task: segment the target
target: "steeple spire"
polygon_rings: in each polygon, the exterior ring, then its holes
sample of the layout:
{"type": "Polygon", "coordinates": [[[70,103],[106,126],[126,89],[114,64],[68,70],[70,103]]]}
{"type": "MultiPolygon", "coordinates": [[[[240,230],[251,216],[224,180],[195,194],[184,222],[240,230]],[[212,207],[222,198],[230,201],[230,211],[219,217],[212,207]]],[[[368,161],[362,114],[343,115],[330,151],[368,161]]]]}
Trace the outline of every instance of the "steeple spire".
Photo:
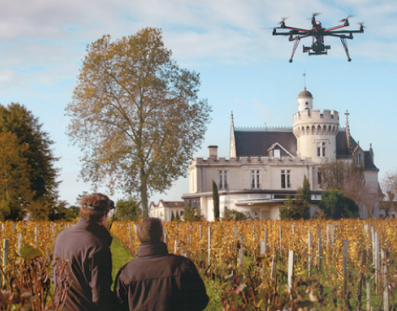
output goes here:
{"type": "Polygon", "coordinates": [[[345,125],[346,131],[346,135],[348,147],[349,152],[352,153],[351,139],[350,132],[348,117],[349,114],[348,111],[347,109],[345,114],[346,116],[346,121],[345,125]]]}
{"type": "Polygon", "coordinates": [[[237,157],[236,152],[236,144],[235,140],[234,125],[233,112],[231,112],[231,121],[230,138],[230,145],[229,158],[235,158],[237,157]]]}

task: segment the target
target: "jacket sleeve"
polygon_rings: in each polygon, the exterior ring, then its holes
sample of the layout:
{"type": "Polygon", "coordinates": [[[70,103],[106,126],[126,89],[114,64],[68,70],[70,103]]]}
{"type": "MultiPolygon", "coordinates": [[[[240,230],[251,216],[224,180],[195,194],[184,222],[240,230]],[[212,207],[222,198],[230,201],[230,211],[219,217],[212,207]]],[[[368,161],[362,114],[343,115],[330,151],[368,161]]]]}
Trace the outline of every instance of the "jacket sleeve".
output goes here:
{"type": "Polygon", "coordinates": [[[122,281],[122,277],[121,275],[124,268],[125,267],[121,268],[116,277],[114,289],[117,297],[119,301],[119,309],[117,310],[124,311],[128,311],[129,309],[128,296],[128,289],[124,282],[122,281]]]}
{"type": "Polygon", "coordinates": [[[110,249],[103,247],[92,253],[89,264],[90,274],[90,280],[89,284],[91,288],[92,296],[92,301],[98,308],[98,310],[114,310],[116,305],[116,301],[114,293],[111,290],[112,278],[111,274],[112,270],[112,262],[110,249]]]}
{"type": "Polygon", "coordinates": [[[184,310],[199,311],[205,309],[209,301],[206,291],[205,285],[198,272],[196,267],[192,261],[188,260],[187,268],[181,279],[183,292],[182,296],[183,300],[184,310]]]}

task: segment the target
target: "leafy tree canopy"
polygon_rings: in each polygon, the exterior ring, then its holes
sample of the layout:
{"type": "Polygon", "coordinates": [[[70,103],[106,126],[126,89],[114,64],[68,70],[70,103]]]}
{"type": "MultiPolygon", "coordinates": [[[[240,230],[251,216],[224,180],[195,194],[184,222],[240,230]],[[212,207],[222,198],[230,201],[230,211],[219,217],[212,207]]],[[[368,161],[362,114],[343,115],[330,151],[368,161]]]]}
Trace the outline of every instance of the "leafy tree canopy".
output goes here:
{"type": "Polygon", "coordinates": [[[111,191],[118,187],[128,193],[135,192],[140,194],[145,218],[148,213],[148,198],[151,191],[161,192],[169,188],[178,177],[186,174],[188,162],[203,140],[211,109],[207,102],[198,98],[200,82],[199,74],[178,67],[175,61],[171,60],[171,51],[164,47],[161,29],[145,28],[135,34],[112,42],[109,35],[105,36],[89,45],[73,96],[73,102],[66,107],[67,115],[71,117],[68,133],[74,143],[78,143],[84,152],[81,174],[84,180],[97,184],[106,184],[111,191]]]}
{"type": "Polygon", "coordinates": [[[350,198],[360,205],[360,204],[364,203],[366,196],[364,173],[363,166],[359,166],[353,161],[345,161],[337,160],[323,163],[319,168],[319,172],[321,176],[321,188],[324,190],[338,189],[342,191],[346,197],[350,198]]]}
{"type": "Polygon", "coordinates": [[[0,105],[0,133],[6,133],[10,132],[16,135],[19,145],[24,145],[26,149],[23,154],[29,167],[29,177],[30,189],[33,194],[33,201],[40,200],[43,204],[53,202],[57,199],[57,188],[60,183],[55,180],[58,176],[58,170],[54,167],[54,163],[59,159],[54,157],[51,148],[53,142],[49,137],[48,133],[44,132],[40,123],[26,107],[16,103],[12,103],[7,107],[0,105]]]}
{"type": "Polygon", "coordinates": [[[385,215],[384,218],[386,219],[390,217],[390,210],[395,208],[397,205],[395,201],[396,197],[397,189],[397,170],[393,171],[391,170],[385,173],[385,175],[381,182],[381,187],[383,195],[384,196],[380,203],[380,207],[385,211],[385,215]]]}
{"type": "Polygon", "coordinates": [[[304,176],[303,184],[302,187],[298,188],[294,201],[289,196],[284,203],[283,207],[280,208],[280,216],[281,220],[287,220],[292,219],[296,220],[303,219],[310,219],[310,207],[311,195],[310,184],[306,176],[304,176]]]}
{"type": "Polygon", "coordinates": [[[125,220],[136,221],[140,219],[142,215],[142,212],[138,204],[135,200],[131,199],[124,200],[122,199],[117,201],[116,206],[115,218],[118,220],[125,220]]]}
{"type": "Polygon", "coordinates": [[[186,205],[184,209],[184,220],[190,222],[203,221],[204,219],[204,215],[201,214],[201,212],[200,208],[192,207],[194,206],[186,205]]]}
{"type": "Polygon", "coordinates": [[[327,190],[322,193],[322,199],[319,204],[319,207],[325,217],[329,219],[335,219],[337,220],[343,218],[359,218],[359,209],[357,204],[351,199],[345,196],[341,190],[337,189],[333,189],[331,190],[327,190]]]}
{"type": "Polygon", "coordinates": [[[0,132],[0,221],[11,220],[22,220],[25,214],[25,208],[33,199],[34,193],[31,189],[30,178],[31,169],[24,155],[28,148],[28,144],[20,144],[16,135],[9,132],[5,133],[0,132]]]}

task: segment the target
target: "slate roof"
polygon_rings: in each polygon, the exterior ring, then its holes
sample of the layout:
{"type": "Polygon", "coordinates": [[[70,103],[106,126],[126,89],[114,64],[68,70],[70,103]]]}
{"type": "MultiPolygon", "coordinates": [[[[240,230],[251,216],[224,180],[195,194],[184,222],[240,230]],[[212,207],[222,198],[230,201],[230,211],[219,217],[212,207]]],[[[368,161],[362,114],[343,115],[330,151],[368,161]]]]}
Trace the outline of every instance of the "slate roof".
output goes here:
{"type": "Polygon", "coordinates": [[[369,151],[365,151],[364,154],[364,165],[365,169],[375,170],[379,170],[378,169],[375,165],[374,166],[373,159],[370,152],[369,151]]]}
{"type": "Polygon", "coordinates": [[[185,206],[185,202],[183,201],[166,201],[160,200],[158,204],[157,205],[153,202],[151,202],[150,206],[153,206],[155,208],[159,206],[161,202],[164,207],[171,208],[184,208],[185,206]]]}
{"type": "Polygon", "coordinates": [[[277,142],[292,154],[292,155],[297,156],[297,140],[292,132],[262,131],[235,131],[235,137],[236,145],[237,157],[260,156],[268,156],[267,150],[275,143],[277,142]]]}
{"type": "MultiPolygon", "coordinates": [[[[243,131],[235,130],[234,134],[235,136],[236,153],[237,157],[262,156],[268,156],[267,150],[276,142],[285,148],[290,153],[294,156],[297,156],[297,140],[292,131],[243,131]]],[[[339,131],[336,137],[336,153],[337,158],[351,157],[351,152],[349,151],[346,133],[343,129],[343,131],[339,131]]],[[[373,162],[370,152],[366,150],[364,159],[365,169],[377,169],[373,162]]],[[[357,146],[357,142],[351,137],[351,151],[357,146]]]]}

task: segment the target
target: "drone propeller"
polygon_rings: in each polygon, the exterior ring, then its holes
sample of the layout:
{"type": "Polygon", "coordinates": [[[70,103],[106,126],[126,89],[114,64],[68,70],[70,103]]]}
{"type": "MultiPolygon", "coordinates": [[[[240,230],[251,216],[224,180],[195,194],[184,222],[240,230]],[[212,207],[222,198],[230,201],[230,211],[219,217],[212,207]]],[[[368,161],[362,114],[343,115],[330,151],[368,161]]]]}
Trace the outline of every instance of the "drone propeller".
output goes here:
{"type": "Polygon", "coordinates": [[[322,13],[314,13],[313,12],[312,17],[306,19],[311,20],[315,18],[315,17],[321,14],[322,13]]]}
{"type": "Polygon", "coordinates": [[[357,25],[358,23],[361,27],[366,28],[366,25],[365,27],[363,22],[358,22],[357,25]]]}
{"type": "Polygon", "coordinates": [[[280,22],[278,23],[280,24],[284,23],[286,19],[287,21],[288,17],[282,17],[280,22]]]}
{"type": "Polygon", "coordinates": [[[350,15],[345,18],[339,21],[340,22],[344,22],[348,21],[349,18],[354,17],[353,15],[350,15]]]}

